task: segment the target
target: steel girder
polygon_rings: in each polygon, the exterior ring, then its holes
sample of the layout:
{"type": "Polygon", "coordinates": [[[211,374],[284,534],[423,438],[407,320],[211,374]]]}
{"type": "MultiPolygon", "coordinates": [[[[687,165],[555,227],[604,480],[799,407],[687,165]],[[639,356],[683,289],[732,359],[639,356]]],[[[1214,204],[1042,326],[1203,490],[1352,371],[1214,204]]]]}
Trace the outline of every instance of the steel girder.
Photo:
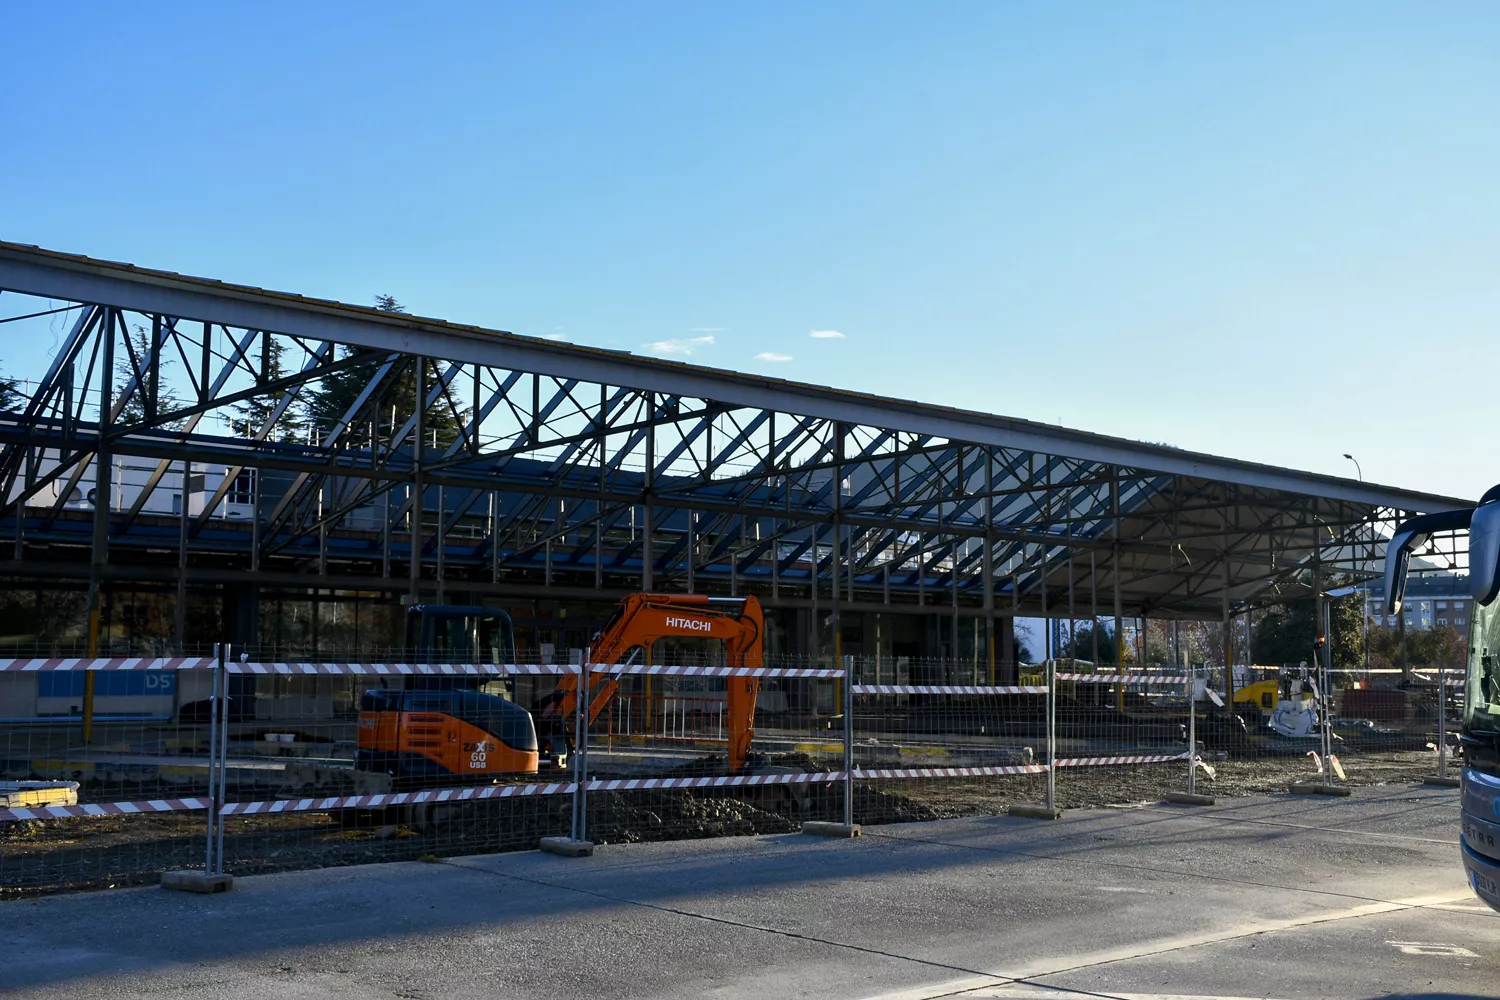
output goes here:
{"type": "Polygon", "coordinates": [[[530,370],[479,360],[469,332],[433,339],[432,323],[393,350],[388,324],[407,321],[345,306],[301,314],[267,293],[261,314],[277,320],[276,328],[242,325],[250,294],[193,287],[192,316],[140,307],[162,283],[145,272],[86,283],[96,296],[59,306],[27,294],[58,290],[44,259],[9,268],[0,252],[0,332],[65,328],[52,364],[25,385],[25,409],[0,416],[0,474],[8,504],[0,531],[13,545],[12,574],[36,559],[108,566],[116,579],[177,545],[178,521],[199,577],[218,571],[279,580],[301,573],[309,587],[380,584],[391,591],[515,589],[611,593],[644,587],[761,594],[773,602],[1007,614],[1056,610],[1092,571],[1095,594],[1120,593],[1122,613],[1217,618],[1233,607],[1307,592],[1312,571],[1361,575],[1373,570],[1373,534],[1406,510],[1449,502],[1407,493],[1327,488],[1305,474],[1226,479],[1190,474],[1172,454],[1078,446],[1071,431],[1039,448],[1035,429],[1009,442],[936,435],[896,400],[884,415],[868,406],[792,408],[807,396],[760,394],[778,405],[749,402],[741,376],[723,376],[723,393],[711,392],[715,373],[687,368],[677,389],[657,365],[598,365],[598,352],[579,350],[576,374],[551,362],[530,370]],[[87,495],[99,456],[147,474],[104,497],[87,495]],[[176,483],[181,510],[167,516],[155,498],[176,483]],[[205,475],[203,489],[192,492],[193,469],[205,475]],[[105,503],[103,550],[96,530],[105,503]]]}

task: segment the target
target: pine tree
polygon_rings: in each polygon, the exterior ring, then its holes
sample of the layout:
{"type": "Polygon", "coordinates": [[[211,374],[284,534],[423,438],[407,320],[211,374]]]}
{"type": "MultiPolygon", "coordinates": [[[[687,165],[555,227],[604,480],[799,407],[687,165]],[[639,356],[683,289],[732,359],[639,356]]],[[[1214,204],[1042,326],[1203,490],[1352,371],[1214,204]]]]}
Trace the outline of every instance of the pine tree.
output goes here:
{"type": "MultiPolygon", "coordinates": [[[[354,426],[361,427],[374,423],[378,440],[386,440],[409,419],[417,404],[417,379],[414,359],[406,358],[398,362],[398,368],[387,376],[382,385],[354,418],[354,426]]],[[[320,438],[344,416],[381,366],[377,361],[343,370],[321,379],[318,388],[308,397],[307,416],[315,435],[320,438]]],[[[446,447],[458,438],[469,411],[461,406],[456,415],[448,402],[441,397],[423,414],[427,449],[446,447]]],[[[382,312],[406,314],[406,309],[391,295],[376,295],[375,307],[382,312]]],[[[425,361],[427,386],[435,385],[441,371],[432,358],[425,361]]],[[[341,360],[353,356],[358,349],[344,346],[340,353],[341,360]]],[[[396,446],[409,446],[409,439],[396,446]]]]}
{"type": "MultiPolygon", "coordinates": [[[[230,421],[233,433],[240,436],[250,437],[256,434],[275,410],[285,389],[253,398],[237,404],[233,408],[237,415],[230,421]]],[[[264,381],[272,382],[285,378],[288,374],[282,360],[286,345],[273,337],[268,340],[265,361],[264,381]]],[[[295,438],[306,425],[301,416],[301,409],[294,404],[282,414],[270,436],[271,440],[295,438]]]]}
{"type": "MultiPolygon", "coordinates": [[[[122,424],[137,424],[147,422],[146,403],[153,370],[148,360],[151,350],[151,332],[144,326],[138,325],[126,333],[135,356],[132,361],[131,350],[116,348],[115,399],[119,399],[129,387],[130,393],[117,421],[122,424]],[[138,362],[145,369],[138,374],[134,366],[138,362]]],[[[182,408],[182,403],[167,379],[168,372],[174,363],[167,358],[163,350],[156,363],[157,393],[155,411],[157,415],[182,408]]],[[[153,426],[176,430],[181,427],[183,420],[162,422],[158,419],[153,426]]]]}
{"type": "Polygon", "coordinates": [[[17,412],[25,409],[28,402],[28,398],[21,388],[18,380],[7,376],[0,376],[0,411],[17,412]]]}

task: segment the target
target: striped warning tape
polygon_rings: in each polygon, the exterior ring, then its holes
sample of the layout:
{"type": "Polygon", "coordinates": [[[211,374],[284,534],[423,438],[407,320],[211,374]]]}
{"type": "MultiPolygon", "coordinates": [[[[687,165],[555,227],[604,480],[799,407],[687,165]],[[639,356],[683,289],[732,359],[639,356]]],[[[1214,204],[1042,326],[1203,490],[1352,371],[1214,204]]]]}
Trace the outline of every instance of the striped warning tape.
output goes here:
{"type": "MultiPolygon", "coordinates": [[[[1447,676],[1444,681],[1447,686],[1454,687],[1462,687],[1466,685],[1466,679],[1461,676],[1456,677],[1452,676],[1447,676]]],[[[1430,671],[1412,670],[1413,675],[1419,677],[1425,681],[1435,681],[1437,678],[1437,673],[1430,671]]]]}
{"type": "Polygon", "coordinates": [[[368,809],[437,802],[458,802],[540,795],[572,794],[577,786],[572,782],[457,788],[352,796],[226,803],[220,811],[225,816],[271,814],[339,809],[368,809]]]}
{"type": "Polygon", "coordinates": [[[837,771],[806,773],[797,772],[730,776],[715,776],[672,778],[650,778],[590,780],[585,783],[585,791],[620,791],[773,785],[834,782],[844,780],[847,772],[837,771]]]}
{"type": "Polygon", "coordinates": [[[33,672],[95,670],[189,670],[213,668],[216,662],[214,656],[204,657],[191,657],[39,658],[10,658],[0,659],[0,671],[33,672]]]}
{"type": "Polygon", "coordinates": [[[263,675],[452,675],[485,676],[500,674],[549,675],[578,674],[579,667],[572,664],[500,664],[468,663],[446,664],[270,662],[230,662],[225,665],[229,673],[263,675]]]}
{"type": "MultiPolygon", "coordinates": [[[[229,673],[255,675],[442,675],[489,676],[498,674],[527,675],[565,675],[580,673],[580,667],[575,664],[518,664],[454,663],[448,664],[267,661],[230,662],[224,665],[229,673]]],[[[77,658],[18,658],[0,659],[0,671],[29,672],[127,670],[189,670],[212,669],[216,664],[215,657],[77,658]]],[[[846,675],[841,669],[802,668],[645,665],[641,664],[619,665],[598,664],[591,666],[591,672],[602,674],[696,677],[719,677],[742,676],[808,678],[839,678],[846,675]]]]}
{"type": "Polygon", "coordinates": [[[1179,761],[1186,761],[1189,755],[1185,750],[1182,754],[1136,755],[1110,756],[1060,759],[1055,762],[1057,768],[1072,767],[1101,766],[1179,761]]]}
{"type": "Polygon", "coordinates": [[[0,809],[0,822],[43,819],[114,816],[204,810],[209,808],[210,800],[206,798],[185,798],[177,799],[130,801],[0,809]]]}
{"type": "Polygon", "coordinates": [[[636,675],[702,677],[759,676],[805,678],[840,678],[846,676],[844,670],[820,668],[734,667],[712,666],[669,666],[634,664],[622,665],[591,665],[590,672],[613,675],[636,675]]]}
{"type": "MultiPolygon", "coordinates": [[[[545,675],[570,675],[579,673],[580,667],[574,664],[494,664],[476,663],[454,664],[263,662],[231,663],[226,665],[229,672],[242,674],[317,675],[379,675],[386,674],[482,676],[500,674],[545,675]]],[[[645,665],[641,664],[621,665],[596,664],[590,667],[591,673],[614,676],[639,675],[678,677],[726,677],[737,676],[816,678],[836,678],[845,676],[844,671],[831,669],[801,668],[645,665]]]]}
{"type": "Polygon", "coordinates": [[[1058,673],[1055,678],[1060,681],[1069,681],[1082,683],[1121,684],[1139,686],[1172,686],[1181,687],[1187,683],[1188,679],[1187,675],[1143,674],[1115,675],[1092,673],[1088,674],[1074,673],[1058,673]]]}
{"type": "Polygon", "coordinates": [[[918,694],[960,695],[1044,695],[1048,692],[1046,686],[981,686],[959,685],[898,685],[854,684],[851,693],[859,695],[918,694]]]}
{"type": "Polygon", "coordinates": [[[1040,764],[967,767],[879,769],[857,768],[853,772],[856,779],[875,778],[921,778],[944,777],[970,777],[1045,773],[1047,769],[1046,765],[1040,764]]]}
{"type": "MultiPolygon", "coordinates": [[[[221,810],[222,816],[258,815],[341,809],[374,809],[416,804],[476,801],[538,795],[572,794],[577,787],[573,782],[479,787],[353,796],[227,803],[221,810]]],[[[672,789],[815,783],[843,780],[845,772],[821,772],[672,778],[605,779],[590,780],[585,783],[585,791],[665,790],[672,789]]]]}

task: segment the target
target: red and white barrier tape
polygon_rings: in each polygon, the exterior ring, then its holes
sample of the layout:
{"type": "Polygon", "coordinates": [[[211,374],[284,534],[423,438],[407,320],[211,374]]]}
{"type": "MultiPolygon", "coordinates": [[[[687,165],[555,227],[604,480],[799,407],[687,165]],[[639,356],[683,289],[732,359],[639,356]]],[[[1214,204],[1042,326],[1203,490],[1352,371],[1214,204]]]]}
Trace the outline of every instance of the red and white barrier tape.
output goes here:
{"type": "Polygon", "coordinates": [[[93,670],[186,670],[213,669],[216,661],[214,657],[194,657],[34,658],[12,658],[0,659],[0,672],[35,672],[93,670]]]}
{"type": "Polygon", "coordinates": [[[1085,674],[1077,673],[1059,673],[1055,675],[1057,680],[1083,683],[1122,684],[1129,686],[1168,686],[1183,687],[1188,681],[1187,675],[1141,674],[1117,675],[1094,673],[1085,674]]]}
{"type": "Polygon", "coordinates": [[[1070,767],[1103,766],[1180,761],[1186,761],[1189,755],[1185,750],[1182,754],[1140,755],[1131,755],[1058,759],[1054,765],[1059,768],[1070,767]]]}
{"type": "Polygon", "coordinates": [[[335,809],[369,809],[434,802],[458,802],[541,795],[572,794],[577,786],[572,782],[439,789],[399,793],[226,803],[220,811],[223,816],[273,814],[291,812],[320,811],[335,809]]]}
{"type": "MultiPolygon", "coordinates": [[[[259,815],[340,809],[372,809],[426,803],[466,802],[526,796],[572,794],[577,786],[572,782],[480,787],[352,796],[227,803],[221,810],[222,816],[259,815]]],[[[586,791],[662,790],[671,789],[771,785],[842,781],[845,772],[823,772],[704,777],[619,779],[590,780],[586,782],[586,791]]]]}
{"type": "MultiPolygon", "coordinates": [[[[255,675],[438,675],[489,676],[498,674],[543,675],[579,674],[581,668],[575,664],[516,664],[456,663],[452,664],[231,661],[224,663],[228,673],[255,675]]],[[[214,656],[184,657],[0,658],[0,672],[91,671],[114,670],[211,670],[217,665],[214,656]]],[[[638,675],[696,677],[737,677],[844,678],[844,670],[820,668],[798,668],[597,664],[590,667],[591,673],[602,675],[638,675]]]]}
{"type": "Polygon", "coordinates": [[[671,778],[605,779],[586,781],[586,791],[665,790],[670,789],[774,785],[833,782],[844,780],[846,772],[840,772],[782,773],[730,776],[714,776],[671,778]]]}
{"type": "Polygon", "coordinates": [[[853,771],[855,779],[878,778],[922,778],[945,777],[969,777],[1044,773],[1048,770],[1045,764],[1031,764],[1029,765],[1009,765],[937,768],[905,768],[891,769],[857,768],[853,771]]]}
{"type": "MultiPolygon", "coordinates": [[[[457,664],[258,662],[231,663],[226,665],[229,672],[244,674],[318,675],[323,674],[346,675],[453,675],[480,676],[500,674],[548,675],[576,675],[581,668],[574,664],[489,664],[479,663],[457,664]]],[[[815,678],[837,678],[846,675],[840,670],[809,668],[766,668],[652,665],[614,665],[598,664],[590,667],[591,674],[602,676],[643,675],[678,677],[740,677],[745,676],[815,678]]]]}
{"type": "MultiPolygon", "coordinates": [[[[1444,679],[1444,684],[1451,687],[1461,687],[1465,686],[1467,682],[1463,676],[1453,677],[1449,676],[1444,679]]],[[[1425,671],[1415,670],[1411,672],[1422,680],[1431,682],[1437,680],[1437,675],[1431,671],[1425,671]]]]}
{"type": "Polygon", "coordinates": [[[981,686],[959,685],[897,685],[855,684],[852,689],[852,694],[861,695],[929,694],[956,695],[1044,695],[1048,692],[1046,686],[981,686]]]}
{"type": "Polygon", "coordinates": [[[597,664],[590,667],[590,673],[608,675],[636,675],[698,677],[739,677],[743,676],[809,678],[841,678],[847,675],[844,670],[837,669],[818,668],[736,667],[710,666],[669,666],[634,664],[622,666],[618,665],[597,664]]]}
{"type": "Polygon", "coordinates": [[[499,674],[560,675],[579,673],[579,667],[572,664],[496,664],[474,663],[447,664],[269,662],[228,662],[225,667],[229,673],[263,675],[444,675],[489,676],[499,674]]]}
{"type": "Polygon", "coordinates": [[[209,808],[210,800],[206,798],[131,801],[0,809],[0,822],[42,819],[115,816],[205,810],[209,808]]]}

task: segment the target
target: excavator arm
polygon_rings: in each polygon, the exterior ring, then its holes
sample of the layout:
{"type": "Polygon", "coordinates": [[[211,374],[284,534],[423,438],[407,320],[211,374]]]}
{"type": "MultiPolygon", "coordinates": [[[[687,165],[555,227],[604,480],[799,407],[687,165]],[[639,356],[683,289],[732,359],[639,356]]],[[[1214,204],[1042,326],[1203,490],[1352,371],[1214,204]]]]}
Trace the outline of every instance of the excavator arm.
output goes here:
{"type": "MultiPolygon", "coordinates": [[[[764,618],[756,597],[728,598],[693,595],[633,594],[625,599],[595,640],[588,657],[592,668],[631,662],[640,650],[648,650],[659,638],[687,636],[723,640],[728,667],[762,667],[764,618]]],[[[732,771],[744,767],[753,739],[753,716],[759,681],[754,677],[728,677],[727,682],[726,725],[729,735],[729,764],[732,771]]],[[[540,717],[555,728],[565,727],[576,710],[579,687],[577,675],[564,675],[540,717]]],[[[595,671],[603,677],[591,681],[586,719],[591,725],[618,693],[619,681],[604,670],[595,671]]]]}

